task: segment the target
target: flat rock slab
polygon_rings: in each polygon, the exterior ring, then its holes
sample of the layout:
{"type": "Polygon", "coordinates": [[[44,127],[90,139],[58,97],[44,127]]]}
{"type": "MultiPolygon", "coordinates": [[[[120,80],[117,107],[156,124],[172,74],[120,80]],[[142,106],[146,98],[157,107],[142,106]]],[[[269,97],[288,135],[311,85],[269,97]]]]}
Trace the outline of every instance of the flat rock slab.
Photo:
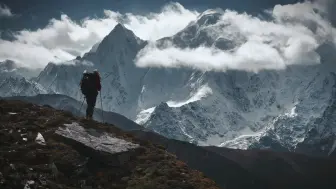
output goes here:
{"type": "Polygon", "coordinates": [[[61,127],[56,130],[55,133],[62,136],[76,141],[85,145],[86,146],[98,151],[101,151],[113,154],[124,152],[126,152],[132,149],[135,149],[140,147],[140,145],[132,143],[122,139],[120,139],[116,137],[109,133],[98,131],[94,129],[86,129],[78,124],[74,122],[70,124],[64,124],[64,128],[61,127]]]}

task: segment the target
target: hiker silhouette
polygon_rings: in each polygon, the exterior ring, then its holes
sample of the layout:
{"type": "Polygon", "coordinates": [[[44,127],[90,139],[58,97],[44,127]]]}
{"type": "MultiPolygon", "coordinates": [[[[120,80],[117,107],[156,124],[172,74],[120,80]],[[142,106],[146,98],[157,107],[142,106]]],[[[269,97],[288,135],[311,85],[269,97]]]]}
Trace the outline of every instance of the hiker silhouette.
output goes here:
{"type": "Polygon", "coordinates": [[[86,119],[92,119],[94,110],[96,103],[96,101],[99,91],[101,91],[101,78],[99,73],[98,70],[94,70],[93,73],[90,73],[85,70],[83,73],[83,76],[80,82],[81,91],[82,93],[85,97],[87,104],[86,115],[86,119]]]}

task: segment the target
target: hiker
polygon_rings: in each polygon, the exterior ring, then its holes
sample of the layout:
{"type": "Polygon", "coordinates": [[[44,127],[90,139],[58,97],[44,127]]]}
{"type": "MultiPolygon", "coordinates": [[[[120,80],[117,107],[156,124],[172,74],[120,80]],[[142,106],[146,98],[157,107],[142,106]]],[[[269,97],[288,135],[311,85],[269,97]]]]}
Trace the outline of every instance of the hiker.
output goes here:
{"type": "Polygon", "coordinates": [[[92,119],[95,105],[99,90],[100,92],[101,90],[101,81],[100,76],[97,70],[94,70],[93,73],[89,73],[85,70],[83,73],[83,76],[80,83],[81,90],[86,99],[87,104],[86,115],[86,119],[92,119]]]}

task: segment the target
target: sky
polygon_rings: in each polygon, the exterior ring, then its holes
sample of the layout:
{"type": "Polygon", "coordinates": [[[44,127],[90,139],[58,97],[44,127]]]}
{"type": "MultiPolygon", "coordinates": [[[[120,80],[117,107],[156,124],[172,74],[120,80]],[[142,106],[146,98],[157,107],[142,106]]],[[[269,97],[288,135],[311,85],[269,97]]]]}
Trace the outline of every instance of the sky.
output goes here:
{"type": "Polygon", "coordinates": [[[335,18],[332,7],[336,4],[329,0],[320,0],[314,3],[294,0],[238,0],[234,1],[222,0],[181,0],[177,2],[173,2],[162,0],[148,0],[144,1],[128,0],[59,0],[55,1],[47,0],[0,0],[0,60],[11,59],[24,66],[41,68],[49,62],[60,62],[73,59],[78,55],[82,55],[109,33],[119,21],[130,29],[139,37],[145,40],[154,41],[163,37],[172,36],[193,21],[204,11],[210,8],[220,8],[229,11],[224,12],[220,22],[244,22],[231,31],[245,36],[249,40],[233,53],[221,52],[211,49],[202,47],[195,49],[179,49],[173,46],[167,47],[166,49],[148,48],[138,57],[137,66],[152,66],[175,67],[183,66],[201,69],[209,69],[224,70],[228,67],[235,69],[268,68],[276,69],[284,67],[289,64],[294,64],[307,60],[297,60],[298,56],[309,54],[309,59],[318,62],[318,58],[313,52],[327,39],[334,40],[334,27],[329,24],[335,18]],[[186,59],[192,55],[202,53],[206,59],[199,61],[186,59]],[[273,20],[261,20],[257,15],[266,12],[271,15],[273,20]],[[250,57],[255,48],[268,56],[250,57]],[[315,12],[315,8],[327,15],[323,17],[315,12]],[[178,57],[173,57],[183,63],[182,65],[171,60],[173,55],[178,57]],[[160,61],[159,65],[153,63],[160,57],[167,57],[160,61]],[[275,56],[277,57],[277,61],[271,64],[267,63],[275,56]],[[260,30],[260,25],[269,28],[264,32],[260,30]],[[316,32],[309,28],[311,24],[317,27],[316,32]],[[276,53],[275,49],[282,49],[280,53],[276,53]],[[270,45],[266,43],[266,39],[271,41],[270,45]],[[303,46],[308,48],[302,50],[303,46]],[[244,29],[244,25],[249,27],[244,29]]]}
{"type": "MultiPolygon", "coordinates": [[[[51,18],[60,18],[61,14],[63,13],[67,15],[72,19],[78,21],[87,17],[99,17],[104,16],[103,10],[110,10],[122,13],[130,12],[134,14],[146,14],[149,12],[158,12],[166,4],[171,1],[165,0],[146,0],[142,1],[134,0],[98,0],[94,1],[90,0],[56,0],[58,1],[50,0],[0,0],[2,7],[0,10],[7,10],[2,6],[6,5],[13,14],[17,15],[10,20],[6,19],[1,19],[0,30],[8,30],[15,31],[25,29],[35,29],[46,26],[51,18]]],[[[185,7],[184,8],[197,10],[201,12],[207,9],[219,7],[224,9],[229,8],[238,11],[245,11],[251,13],[257,13],[267,8],[272,7],[277,4],[285,4],[298,2],[298,0],[237,0],[233,1],[229,0],[181,0],[176,1],[185,7]]]]}

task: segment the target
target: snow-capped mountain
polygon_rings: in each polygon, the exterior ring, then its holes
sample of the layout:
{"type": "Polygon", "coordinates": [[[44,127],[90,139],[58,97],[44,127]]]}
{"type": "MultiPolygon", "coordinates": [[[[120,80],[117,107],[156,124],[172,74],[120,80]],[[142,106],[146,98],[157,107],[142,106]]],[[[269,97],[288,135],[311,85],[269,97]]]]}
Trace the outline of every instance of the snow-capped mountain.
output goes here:
{"type": "Polygon", "coordinates": [[[335,119],[336,113],[336,84],[333,91],[333,97],[330,101],[329,105],[323,112],[320,117],[316,118],[315,120],[311,120],[307,125],[306,129],[310,130],[306,134],[305,138],[297,145],[295,151],[318,155],[322,155],[335,156],[336,154],[336,129],[335,125],[336,121],[335,119]]]}
{"type": "Polygon", "coordinates": [[[15,96],[19,95],[30,96],[47,93],[47,91],[39,84],[32,80],[33,77],[37,76],[37,71],[39,70],[29,69],[18,66],[15,62],[10,60],[7,60],[3,62],[0,62],[0,96],[4,97],[9,96],[15,96]]]}
{"type": "MultiPolygon", "coordinates": [[[[71,61],[66,64],[58,65],[51,63],[42,71],[38,78],[38,82],[42,84],[45,87],[58,93],[64,94],[79,100],[81,99],[82,95],[80,91],[79,84],[82,74],[84,70],[93,71],[93,69],[97,69],[101,72],[103,90],[102,88],[103,109],[120,113],[129,117],[135,116],[138,95],[141,90],[141,82],[148,69],[137,68],[133,62],[133,60],[140,49],[144,47],[146,43],[134,35],[135,34],[120,24],[118,24],[99,44],[94,51],[91,51],[85,54],[81,59],[71,61]]],[[[102,103],[98,101],[97,105],[102,103]]]]}
{"type": "MultiPolygon", "coordinates": [[[[335,58],[334,45],[324,44],[318,51],[321,56],[322,64],[305,66],[301,65],[289,66],[285,70],[271,71],[267,70],[256,73],[229,70],[225,72],[198,71],[185,68],[141,68],[136,66],[134,60],[139,52],[151,44],[138,38],[135,34],[119,23],[104,39],[83,56],[62,64],[49,63],[36,79],[45,91],[65,94],[81,102],[82,97],[79,87],[79,82],[84,70],[92,71],[97,68],[100,72],[102,77],[102,104],[99,96],[97,103],[97,108],[101,108],[101,103],[104,110],[117,112],[158,133],[171,138],[192,142],[201,145],[215,145],[236,148],[269,148],[294,151],[302,144],[320,137],[321,133],[313,135],[314,128],[319,124],[311,124],[320,119],[327,119],[324,124],[329,125],[332,119],[326,116],[330,114],[330,102],[335,96],[333,92],[336,81],[333,73],[336,69],[330,61],[335,58]]],[[[169,42],[180,48],[205,46],[212,47],[231,52],[247,40],[239,32],[231,23],[217,23],[223,12],[216,10],[208,10],[175,35],[161,39],[156,42],[159,47],[164,46],[169,42]],[[219,29],[224,32],[219,34],[213,31],[219,29]]],[[[324,131],[331,134],[332,125],[324,131]]]]}
{"type": "MultiPolygon", "coordinates": [[[[163,104],[154,108],[147,110],[147,114],[151,113],[151,115],[146,117],[143,112],[139,118],[140,122],[142,117],[145,121],[144,125],[166,136],[174,136],[175,139],[183,139],[189,141],[197,141],[201,145],[218,145],[236,148],[249,148],[254,142],[259,144],[259,148],[267,148],[262,146],[260,141],[266,140],[269,137],[282,143],[283,148],[292,149],[303,139],[308,131],[307,125],[311,119],[315,119],[320,116],[333,97],[332,92],[335,81],[335,77],[322,67],[314,67],[305,68],[299,67],[281,72],[272,72],[268,71],[258,74],[251,74],[235,71],[217,75],[213,73],[209,74],[204,80],[208,82],[207,88],[199,100],[181,103],[175,107],[173,103],[163,104]],[[298,74],[299,69],[303,69],[306,74],[298,74]],[[167,128],[167,125],[174,125],[174,129],[167,128]]],[[[192,98],[196,99],[197,93],[192,98]]]]}
{"type": "MultiPolygon", "coordinates": [[[[272,148],[291,150],[295,149],[296,145],[303,140],[309,129],[307,125],[310,121],[319,117],[328,105],[332,96],[333,85],[336,79],[329,73],[336,69],[327,59],[332,59],[334,47],[330,47],[325,43],[319,50],[324,64],[311,66],[292,66],[282,71],[264,71],[257,74],[240,71],[228,71],[224,73],[207,72],[203,73],[196,72],[190,73],[186,72],[197,84],[193,91],[178,93],[184,95],[184,99],[165,100],[158,106],[149,107],[141,112],[136,121],[162,134],[177,139],[196,142],[200,145],[217,145],[238,148],[269,148],[264,142],[271,146],[273,139],[275,144],[272,148]]],[[[220,36],[208,35],[212,30],[223,26],[215,24],[221,14],[212,10],[202,14],[196,22],[191,23],[183,30],[174,36],[160,40],[161,46],[167,40],[182,48],[187,47],[196,47],[200,45],[215,46],[224,50],[231,50],[243,43],[245,39],[239,36],[239,32],[233,33],[224,33],[220,36]]],[[[196,84],[187,80],[183,87],[176,87],[177,90],[185,89],[196,84]]],[[[155,97],[148,96],[145,102],[152,101],[155,97]]],[[[176,85],[180,85],[184,79],[179,79],[176,85]]],[[[170,72],[179,72],[171,68],[170,72]]],[[[231,27],[229,24],[224,27],[231,27]]]]}
{"type": "Polygon", "coordinates": [[[11,60],[6,60],[2,62],[0,62],[0,81],[3,79],[10,77],[18,78],[22,78],[23,77],[27,79],[30,79],[37,76],[41,70],[39,69],[29,69],[18,65],[18,64],[11,60]]]}
{"type": "Polygon", "coordinates": [[[236,47],[245,42],[247,40],[240,33],[236,28],[229,23],[218,23],[218,22],[224,14],[223,10],[219,9],[213,10],[211,9],[206,11],[199,15],[196,21],[192,22],[182,30],[173,36],[164,38],[158,41],[158,46],[163,45],[167,42],[173,42],[173,44],[181,48],[187,48],[185,47],[194,48],[201,46],[214,47],[218,48],[222,50],[232,50],[236,47]],[[228,28],[225,32],[219,33],[213,31],[224,30],[224,28],[228,28]]]}
{"type": "Polygon", "coordinates": [[[34,82],[35,81],[28,80],[23,77],[22,78],[8,77],[0,82],[0,97],[19,96],[33,96],[39,94],[44,94],[48,93],[43,86],[38,83],[34,82]]]}

